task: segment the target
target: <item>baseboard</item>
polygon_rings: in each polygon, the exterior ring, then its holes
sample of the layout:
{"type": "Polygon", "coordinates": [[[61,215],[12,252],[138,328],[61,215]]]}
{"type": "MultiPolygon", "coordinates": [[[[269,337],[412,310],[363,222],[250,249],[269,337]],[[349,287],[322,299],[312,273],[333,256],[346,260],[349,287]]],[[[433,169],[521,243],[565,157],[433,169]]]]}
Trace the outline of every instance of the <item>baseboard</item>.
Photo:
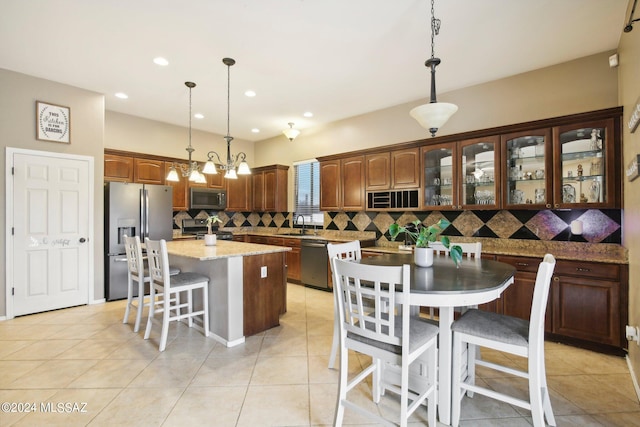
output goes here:
{"type": "Polygon", "coordinates": [[[90,301],[89,305],[93,305],[106,303],[106,299],[104,298],[102,299],[90,301]]]}
{"type": "Polygon", "coordinates": [[[627,363],[631,376],[632,381],[636,394],[636,396],[640,404],[640,385],[638,382],[638,378],[635,373],[630,359],[628,355],[626,357],[627,363]]]}
{"type": "Polygon", "coordinates": [[[0,316],[0,321],[5,321],[7,320],[6,316],[0,316]]]}

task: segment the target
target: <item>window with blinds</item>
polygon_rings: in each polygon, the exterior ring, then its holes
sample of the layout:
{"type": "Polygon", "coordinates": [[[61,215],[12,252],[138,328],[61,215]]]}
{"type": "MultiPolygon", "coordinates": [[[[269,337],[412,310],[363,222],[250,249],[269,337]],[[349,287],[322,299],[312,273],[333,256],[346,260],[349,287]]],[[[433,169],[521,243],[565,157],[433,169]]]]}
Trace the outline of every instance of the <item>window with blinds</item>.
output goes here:
{"type": "Polygon", "coordinates": [[[294,163],[295,181],[294,223],[299,214],[303,216],[306,224],[323,225],[323,215],[319,208],[320,206],[320,189],[319,162],[315,159],[307,161],[294,163]]]}

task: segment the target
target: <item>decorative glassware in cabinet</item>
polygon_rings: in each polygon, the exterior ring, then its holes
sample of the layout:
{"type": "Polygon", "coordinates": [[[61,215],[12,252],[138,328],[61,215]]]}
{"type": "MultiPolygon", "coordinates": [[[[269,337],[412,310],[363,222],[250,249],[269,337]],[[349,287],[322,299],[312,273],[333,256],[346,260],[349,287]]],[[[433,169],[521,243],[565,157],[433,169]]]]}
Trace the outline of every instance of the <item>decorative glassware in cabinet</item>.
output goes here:
{"type": "Polygon", "coordinates": [[[498,205],[496,180],[496,176],[500,177],[498,168],[497,157],[498,137],[491,137],[470,141],[465,141],[461,142],[462,157],[461,158],[461,194],[461,204],[475,209],[494,208],[498,205]]]}
{"type": "Polygon", "coordinates": [[[455,194],[453,164],[454,149],[452,144],[442,144],[423,148],[424,166],[424,206],[434,209],[450,209],[455,208],[455,194]]]}
{"type": "Polygon", "coordinates": [[[551,195],[547,193],[547,186],[549,171],[547,167],[548,157],[552,153],[547,153],[547,141],[549,137],[549,131],[539,131],[539,132],[508,135],[504,136],[506,152],[506,187],[504,193],[506,205],[519,205],[534,206],[547,205],[547,201],[551,195]]]}
{"type": "Polygon", "coordinates": [[[559,137],[561,146],[562,170],[562,180],[561,203],[565,205],[570,204],[580,204],[605,203],[607,196],[605,192],[606,188],[605,175],[606,171],[605,144],[606,127],[585,127],[560,133],[559,137]]]}

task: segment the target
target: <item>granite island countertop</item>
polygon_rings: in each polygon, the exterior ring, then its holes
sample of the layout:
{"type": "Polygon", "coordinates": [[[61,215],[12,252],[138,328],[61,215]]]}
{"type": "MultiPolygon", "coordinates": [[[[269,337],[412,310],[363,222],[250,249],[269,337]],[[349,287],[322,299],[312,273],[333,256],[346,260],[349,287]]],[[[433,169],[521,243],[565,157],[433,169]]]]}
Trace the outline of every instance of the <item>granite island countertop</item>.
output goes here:
{"type": "Polygon", "coordinates": [[[226,258],[290,251],[292,249],[287,247],[229,241],[222,240],[218,240],[216,246],[206,246],[203,240],[176,240],[167,242],[167,250],[169,255],[180,256],[197,259],[202,261],[226,258]]]}

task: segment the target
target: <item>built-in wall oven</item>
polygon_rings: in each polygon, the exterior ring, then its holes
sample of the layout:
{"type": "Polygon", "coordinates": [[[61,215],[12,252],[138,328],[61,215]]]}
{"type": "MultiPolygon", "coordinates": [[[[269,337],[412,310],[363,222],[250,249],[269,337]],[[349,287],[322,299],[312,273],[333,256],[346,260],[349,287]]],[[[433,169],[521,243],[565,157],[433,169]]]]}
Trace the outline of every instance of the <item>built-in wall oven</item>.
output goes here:
{"type": "Polygon", "coordinates": [[[328,278],[328,264],[327,241],[314,239],[301,239],[301,280],[303,284],[313,287],[329,291],[328,278]]]}

